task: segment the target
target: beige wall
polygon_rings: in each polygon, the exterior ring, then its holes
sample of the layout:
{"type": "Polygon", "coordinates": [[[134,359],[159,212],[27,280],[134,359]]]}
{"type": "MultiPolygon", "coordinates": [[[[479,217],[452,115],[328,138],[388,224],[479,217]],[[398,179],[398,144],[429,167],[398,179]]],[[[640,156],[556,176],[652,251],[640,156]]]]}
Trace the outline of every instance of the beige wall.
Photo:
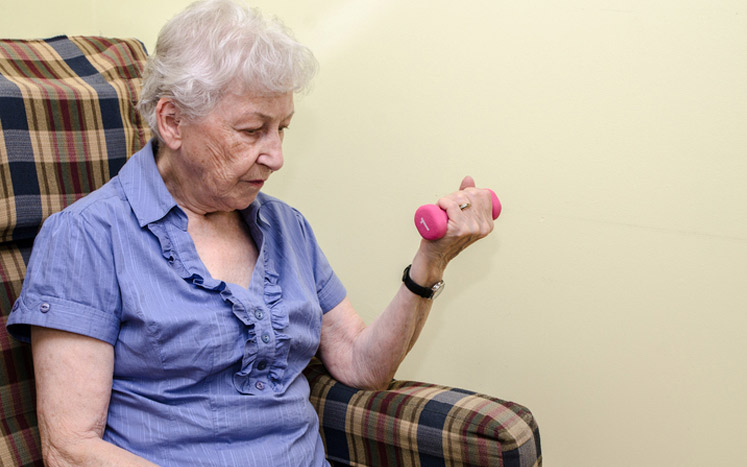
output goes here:
{"type": "MultiPolygon", "coordinates": [[[[419,241],[410,220],[416,207],[456,188],[463,174],[473,174],[480,185],[494,188],[505,205],[494,234],[456,259],[446,276],[447,285],[418,344],[397,376],[466,387],[527,404],[539,419],[547,466],[667,466],[746,465],[747,398],[747,9],[743,0],[582,0],[524,2],[496,0],[463,1],[259,0],[255,4],[281,17],[315,50],[322,67],[312,94],[300,99],[286,146],[286,166],[266,189],[303,210],[365,319],[370,321],[391,297],[419,241]]],[[[152,49],[158,27],[186,1],[0,0],[0,31],[2,36],[31,37],[65,33],[139,37],[152,49]]]]}

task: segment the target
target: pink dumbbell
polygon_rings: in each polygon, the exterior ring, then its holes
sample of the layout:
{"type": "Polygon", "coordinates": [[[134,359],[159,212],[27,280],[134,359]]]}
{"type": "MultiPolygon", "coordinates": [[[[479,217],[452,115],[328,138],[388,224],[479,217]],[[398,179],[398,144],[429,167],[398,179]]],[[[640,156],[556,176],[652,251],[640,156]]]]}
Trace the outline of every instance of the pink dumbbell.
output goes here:
{"type": "MultiPolygon", "coordinates": [[[[416,211],[414,219],[416,227],[422,237],[428,240],[436,240],[441,238],[446,234],[448,222],[448,217],[445,211],[434,204],[428,204],[420,207],[416,211]]],[[[493,219],[497,219],[501,212],[502,206],[497,196],[492,190],[488,189],[492,196],[492,215],[493,219]]]]}

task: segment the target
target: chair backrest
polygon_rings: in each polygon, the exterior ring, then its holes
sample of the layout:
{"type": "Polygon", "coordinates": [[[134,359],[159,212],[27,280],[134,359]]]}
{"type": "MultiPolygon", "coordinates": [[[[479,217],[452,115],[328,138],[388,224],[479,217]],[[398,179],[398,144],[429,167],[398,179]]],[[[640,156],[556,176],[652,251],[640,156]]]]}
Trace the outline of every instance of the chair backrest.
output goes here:
{"type": "Polygon", "coordinates": [[[34,239],[42,223],[47,217],[101,186],[118,172],[128,157],[143,146],[150,137],[150,132],[135,109],[141,86],[141,75],[147,53],[140,41],[85,36],[73,37],[62,36],[44,40],[0,40],[0,284],[0,417],[0,466],[42,465],[35,407],[35,391],[30,348],[9,337],[4,326],[12,305],[20,292],[34,239]]]}

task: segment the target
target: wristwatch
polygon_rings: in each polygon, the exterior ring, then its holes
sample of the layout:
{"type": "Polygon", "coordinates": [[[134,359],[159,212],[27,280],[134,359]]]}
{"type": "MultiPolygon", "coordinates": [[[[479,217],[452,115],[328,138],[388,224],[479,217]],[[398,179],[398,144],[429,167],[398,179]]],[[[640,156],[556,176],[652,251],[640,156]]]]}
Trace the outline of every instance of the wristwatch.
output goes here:
{"type": "Polygon", "coordinates": [[[413,293],[421,297],[432,300],[436,298],[442,291],[445,283],[441,280],[429,287],[424,287],[414,282],[411,278],[409,273],[412,265],[408,265],[404,270],[402,279],[406,287],[413,293]]]}

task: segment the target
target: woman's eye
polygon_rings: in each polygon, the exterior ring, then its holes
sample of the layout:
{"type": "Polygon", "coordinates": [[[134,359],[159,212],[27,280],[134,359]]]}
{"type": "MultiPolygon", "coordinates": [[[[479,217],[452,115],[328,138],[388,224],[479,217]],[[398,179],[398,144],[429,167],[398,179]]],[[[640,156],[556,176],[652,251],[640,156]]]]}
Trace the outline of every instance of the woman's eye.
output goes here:
{"type": "Polygon", "coordinates": [[[245,138],[253,141],[261,137],[263,133],[264,129],[262,128],[247,128],[242,130],[241,131],[241,132],[245,138]]]}

